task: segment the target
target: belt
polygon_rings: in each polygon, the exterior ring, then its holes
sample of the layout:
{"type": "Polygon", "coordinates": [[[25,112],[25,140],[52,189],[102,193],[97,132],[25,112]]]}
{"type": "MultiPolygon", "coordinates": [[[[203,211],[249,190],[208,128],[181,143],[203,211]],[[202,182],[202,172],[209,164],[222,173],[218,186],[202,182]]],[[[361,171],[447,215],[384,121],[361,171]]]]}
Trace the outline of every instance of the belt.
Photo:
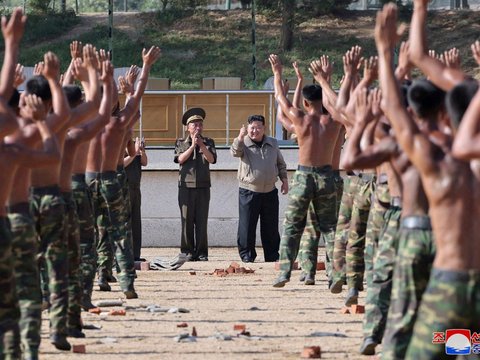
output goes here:
{"type": "Polygon", "coordinates": [[[57,185],[49,185],[51,186],[39,187],[32,187],[31,189],[31,193],[34,195],[61,195],[60,187],[57,185]]]}
{"type": "Polygon", "coordinates": [[[408,216],[406,217],[401,219],[401,228],[410,229],[414,229],[429,230],[433,229],[431,227],[430,217],[428,216],[408,216]]]}
{"type": "Polygon", "coordinates": [[[402,207],[402,201],[401,197],[397,197],[399,196],[395,197],[391,197],[390,204],[391,206],[396,207],[402,207]]]}
{"type": "Polygon", "coordinates": [[[8,212],[11,213],[25,213],[30,214],[30,204],[27,202],[22,202],[18,203],[11,205],[8,206],[8,212]]]}
{"type": "Polygon", "coordinates": [[[98,172],[86,172],[85,174],[86,180],[87,182],[91,182],[93,180],[99,180],[100,178],[100,173],[98,172]]]}
{"type": "Polygon", "coordinates": [[[117,175],[117,172],[115,171],[105,171],[100,174],[102,180],[108,180],[115,179],[117,175]]]}
{"type": "Polygon", "coordinates": [[[300,171],[310,172],[319,173],[328,173],[333,171],[331,165],[327,165],[319,167],[311,166],[298,165],[298,168],[296,168],[300,171]]]}
{"type": "Polygon", "coordinates": [[[383,173],[381,173],[377,178],[377,184],[383,185],[388,183],[388,178],[387,174],[383,173]]]}

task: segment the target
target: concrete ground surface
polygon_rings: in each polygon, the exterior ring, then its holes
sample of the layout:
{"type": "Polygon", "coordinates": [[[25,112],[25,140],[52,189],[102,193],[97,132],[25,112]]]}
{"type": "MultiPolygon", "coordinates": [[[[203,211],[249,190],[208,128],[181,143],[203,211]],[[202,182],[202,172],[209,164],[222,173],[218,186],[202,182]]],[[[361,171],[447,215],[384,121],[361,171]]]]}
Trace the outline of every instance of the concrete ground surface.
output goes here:
{"type": "MultiPolygon", "coordinates": [[[[140,299],[124,301],[124,307],[102,308],[106,310],[126,308],[126,316],[82,313],[84,324],[98,326],[100,330],[84,330],[87,336],[84,340],[69,338],[72,344],[85,344],[86,354],[58,351],[49,343],[47,312],[43,313],[41,359],[222,359],[299,359],[304,346],[321,346],[321,359],[367,359],[357,354],[362,338],[362,314],[341,314],[346,288],[341,294],[333,295],[327,289],[325,271],[318,271],[315,286],[307,286],[297,280],[301,271],[294,271],[290,282],[282,289],[273,288],[272,283],[277,274],[272,263],[263,262],[262,249],[256,249],[259,255],[255,263],[245,264],[240,261],[236,248],[210,248],[209,262],[187,262],[177,271],[139,271],[135,284],[140,299]],[[241,266],[253,268],[256,272],[249,274],[233,274],[223,277],[209,275],[216,269],[227,268],[233,260],[241,266]],[[146,308],[149,304],[162,308],[188,308],[188,313],[149,312],[146,308]],[[173,339],[180,334],[192,332],[194,326],[198,335],[193,342],[177,342],[173,339]],[[251,336],[237,336],[236,324],[244,324],[251,336]],[[230,335],[232,340],[215,339],[215,334],[230,335]],[[189,327],[181,328],[176,326],[181,323],[187,323],[189,327]]],[[[142,250],[142,256],[150,260],[156,257],[174,258],[178,253],[178,248],[148,248],[142,250]]],[[[93,302],[104,299],[123,299],[118,284],[112,284],[112,292],[94,291],[93,302]]],[[[364,304],[365,292],[361,292],[359,304],[364,304]]],[[[318,251],[323,258],[324,250],[318,251]]]]}

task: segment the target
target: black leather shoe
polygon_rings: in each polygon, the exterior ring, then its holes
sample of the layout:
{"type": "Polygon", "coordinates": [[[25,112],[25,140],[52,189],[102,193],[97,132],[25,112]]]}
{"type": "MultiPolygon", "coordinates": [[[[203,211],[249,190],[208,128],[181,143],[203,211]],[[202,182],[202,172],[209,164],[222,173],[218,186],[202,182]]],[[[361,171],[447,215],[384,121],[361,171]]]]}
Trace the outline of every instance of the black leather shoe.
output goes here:
{"type": "Polygon", "coordinates": [[[242,262],[246,263],[250,263],[254,261],[250,258],[251,257],[245,256],[243,257],[242,258],[242,262]]]}
{"type": "Polygon", "coordinates": [[[360,353],[363,355],[375,355],[375,347],[377,346],[377,342],[372,338],[370,337],[366,337],[368,338],[365,338],[360,348],[360,353]]]}
{"type": "Polygon", "coordinates": [[[54,334],[50,336],[50,340],[53,345],[59,350],[69,351],[71,350],[71,346],[69,342],[67,341],[66,336],[57,334],[54,334]]]}
{"type": "Polygon", "coordinates": [[[111,288],[107,281],[105,277],[101,276],[100,276],[97,281],[97,283],[100,289],[100,291],[111,291],[111,288]]]}
{"type": "Polygon", "coordinates": [[[115,283],[117,282],[117,278],[111,274],[109,274],[108,276],[107,274],[106,280],[110,283],[115,283]]]}

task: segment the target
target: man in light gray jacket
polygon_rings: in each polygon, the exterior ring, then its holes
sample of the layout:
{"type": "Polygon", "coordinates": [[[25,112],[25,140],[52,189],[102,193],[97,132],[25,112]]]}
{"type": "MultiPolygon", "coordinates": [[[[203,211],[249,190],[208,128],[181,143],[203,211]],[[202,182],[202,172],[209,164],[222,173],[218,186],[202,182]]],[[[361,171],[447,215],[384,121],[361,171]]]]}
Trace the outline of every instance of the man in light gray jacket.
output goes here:
{"type": "Polygon", "coordinates": [[[255,243],[256,239],[256,226],[260,215],[260,232],[265,261],[270,262],[278,261],[279,255],[278,251],[280,240],[278,228],[279,214],[279,208],[278,191],[275,184],[279,177],[282,183],[281,188],[282,194],[288,194],[288,182],[286,166],[285,162],[278,146],[277,140],[271,137],[265,136],[265,118],[260,115],[251,115],[248,119],[248,127],[242,126],[239,135],[234,141],[230,150],[233,156],[241,158],[238,172],[239,188],[239,222],[237,238],[239,253],[243,262],[253,262],[256,257],[255,243]]]}

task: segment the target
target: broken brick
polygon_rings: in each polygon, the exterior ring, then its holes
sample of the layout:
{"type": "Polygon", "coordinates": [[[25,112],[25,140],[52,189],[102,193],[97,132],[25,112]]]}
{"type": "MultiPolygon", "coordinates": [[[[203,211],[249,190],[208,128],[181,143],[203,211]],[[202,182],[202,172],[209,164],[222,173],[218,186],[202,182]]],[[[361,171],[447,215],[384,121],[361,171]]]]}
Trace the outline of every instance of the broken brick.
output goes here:
{"type": "Polygon", "coordinates": [[[321,358],[321,348],[318,346],[305,346],[302,352],[301,357],[302,358],[321,358]]]}
{"type": "Polygon", "coordinates": [[[245,269],[245,273],[253,273],[256,271],[251,268],[250,267],[246,267],[245,269]]]}
{"type": "Polygon", "coordinates": [[[86,353],[86,346],[83,344],[78,344],[76,345],[72,345],[72,352],[75,353],[86,353]]]}
{"type": "Polygon", "coordinates": [[[150,269],[150,262],[141,262],[140,266],[140,270],[143,271],[149,271],[150,269]]]}
{"type": "Polygon", "coordinates": [[[234,324],[234,331],[238,331],[245,332],[246,328],[246,325],[242,324],[234,324]]]}
{"type": "Polygon", "coordinates": [[[235,273],[246,273],[246,269],[243,267],[238,267],[240,268],[235,268],[235,273]]]}
{"type": "Polygon", "coordinates": [[[230,274],[234,273],[236,269],[237,268],[235,268],[231,266],[229,266],[226,270],[227,273],[230,274]]]}
{"type": "Polygon", "coordinates": [[[240,267],[240,266],[237,262],[233,262],[230,264],[230,268],[231,267],[235,269],[240,267]]]}
{"type": "Polygon", "coordinates": [[[126,311],[122,309],[118,310],[111,310],[109,311],[109,315],[118,316],[124,316],[126,315],[126,311]]]}
{"type": "Polygon", "coordinates": [[[193,337],[197,337],[197,332],[195,327],[192,327],[192,332],[191,336],[193,337]]]}
{"type": "Polygon", "coordinates": [[[188,324],[185,322],[177,324],[177,328],[183,328],[188,327],[188,324]]]}
{"type": "Polygon", "coordinates": [[[341,314],[350,314],[350,309],[346,307],[342,307],[342,309],[340,311],[341,314]]]}
{"type": "Polygon", "coordinates": [[[196,275],[196,272],[194,271],[190,271],[189,274],[192,275],[196,275]]]}
{"type": "Polygon", "coordinates": [[[365,313],[365,309],[364,305],[351,305],[350,310],[351,313],[354,314],[361,314],[365,313]]]}
{"type": "Polygon", "coordinates": [[[96,308],[92,308],[87,311],[90,313],[95,314],[99,314],[101,313],[101,309],[98,307],[94,307],[96,308]]]}
{"type": "Polygon", "coordinates": [[[327,269],[325,267],[325,263],[323,262],[317,262],[316,270],[319,271],[327,269]]]}

